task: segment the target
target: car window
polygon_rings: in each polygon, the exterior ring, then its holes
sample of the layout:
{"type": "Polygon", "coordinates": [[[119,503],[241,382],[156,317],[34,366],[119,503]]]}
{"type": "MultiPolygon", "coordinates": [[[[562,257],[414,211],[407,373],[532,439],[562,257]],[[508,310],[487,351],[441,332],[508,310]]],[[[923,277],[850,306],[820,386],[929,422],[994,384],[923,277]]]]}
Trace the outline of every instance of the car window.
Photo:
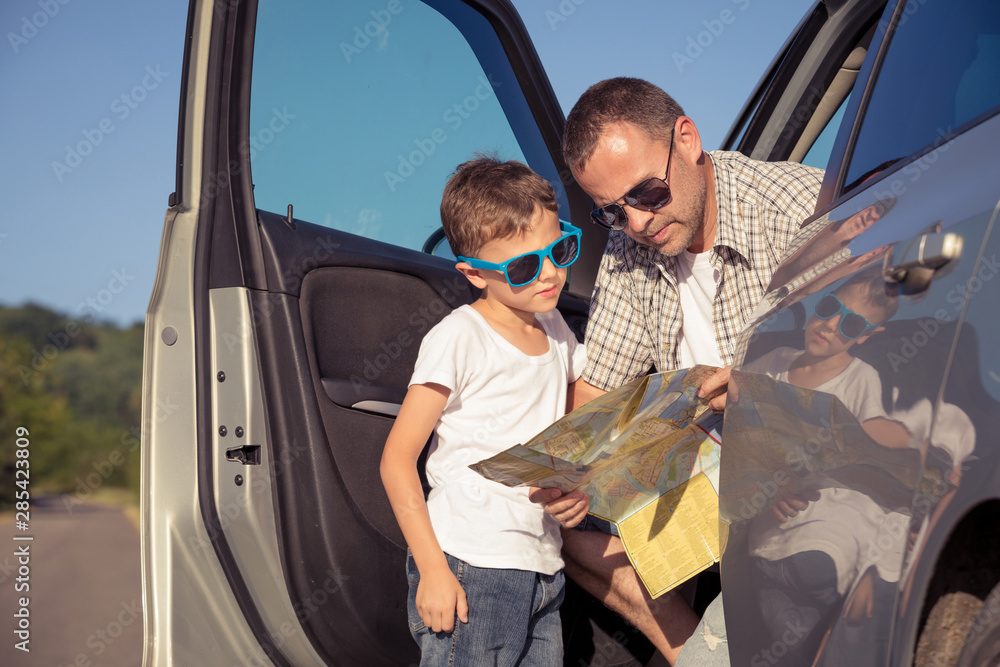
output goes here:
{"type": "Polygon", "coordinates": [[[994,0],[958,0],[952,3],[932,2],[921,3],[911,0],[906,5],[881,68],[864,118],[845,181],[848,191],[874,173],[953,132],[960,126],[1000,105],[1000,5],[994,0]]]}
{"type": "Polygon", "coordinates": [[[816,139],[803,159],[801,163],[818,168],[826,169],[838,131],[844,116],[847,105],[850,99],[850,95],[848,95],[816,139]]]}
{"type": "Polygon", "coordinates": [[[501,158],[522,160],[551,180],[557,173],[547,155],[535,148],[543,144],[495,34],[482,16],[455,1],[416,2],[396,0],[376,0],[345,3],[267,2],[259,6],[254,50],[249,147],[256,208],[284,214],[290,203],[296,218],[417,250],[440,226],[439,206],[443,186],[457,165],[480,152],[496,152],[501,158]]]}

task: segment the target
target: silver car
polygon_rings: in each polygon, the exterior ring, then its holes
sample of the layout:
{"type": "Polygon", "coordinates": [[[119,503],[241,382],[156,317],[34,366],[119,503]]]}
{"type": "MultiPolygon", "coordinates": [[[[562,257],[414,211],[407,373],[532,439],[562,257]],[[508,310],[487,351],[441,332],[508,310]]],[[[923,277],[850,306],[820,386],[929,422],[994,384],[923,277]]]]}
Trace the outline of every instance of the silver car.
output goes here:
{"type": "MultiPolygon", "coordinates": [[[[584,228],[580,259],[572,270],[559,308],[581,338],[606,233],[587,222],[591,202],[571,177],[559,152],[563,116],[518,15],[506,0],[385,0],[321,3],[192,0],[189,14],[181,95],[176,189],[170,199],[145,332],[142,532],[146,665],[410,665],[419,658],[405,621],[404,544],[379,481],[378,458],[405,390],[423,332],[474,295],[456,271],[440,230],[438,204],[443,182],[456,165],[484,148],[525,162],[556,185],[561,214],[584,228]]],[[[997,531],[1000,468],[992,443],[1000,410],[1000,359],[989,332],[996,310],[988,288],[1000,269],[991,232],[1000,198],[1000,10],[994,0],[845,0],[818,3],[782,47],[723,146],[761,159],[800,161],[827,169],[819,203],[745,332],[726,413],[720,506],[727,540],[721,570],[732,664],[995,664],[1000,652],[1000,552],[997,531]],[[852,355],[872,368],[879,395],[870,401],[891,436],[876,432],[835,393],[772,371],[767,361],[784,348],[799,354],[814,319],[855,335],[852,355]],[[863,330],[837,295],[857,275],[889,285],[895,312],[863,330]],[[820,543],[792,529],[818,513],[825,522],[820,543]]],[[[574,587],[563,606],[567,665],[643,665],[654,659],[652,648],[636,631],[574,587]]]]}

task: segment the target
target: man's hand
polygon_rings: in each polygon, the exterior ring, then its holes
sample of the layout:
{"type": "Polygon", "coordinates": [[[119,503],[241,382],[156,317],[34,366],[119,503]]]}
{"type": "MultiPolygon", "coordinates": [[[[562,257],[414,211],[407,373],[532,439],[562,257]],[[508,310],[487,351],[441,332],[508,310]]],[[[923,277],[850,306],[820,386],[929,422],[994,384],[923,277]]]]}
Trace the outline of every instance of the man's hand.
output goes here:
{"type": "Polygon", "coordinates": [[[732,366],[728,366],[720,369],[714,374],[705,380],[698,392],[699,397],[704,398],[712,395],[721,389],[721,393],[711,399],[708,404],[711,409],[717,412],[723,412],[725,407],[727,394],[726,390],[729,382],[732,366]]]}
{"type": "Polygon", "coordinates": [[[580,491],[574,490],[565,495],[557,488],[547,488],[531,487],[528,498],[533,502],[543,504],[545,512],[557,519],[561,525],[567,528],[571,528],[579,524],[586,516],[589,506],[589,497],[580,491]]]}
{"type": "Polygon", "coordinates": [[[449,633],[454,630],[456,616],[464,623],[468,623],[468,607],[466,595],[460,583],[449,568],[444,568],[439,571],[431,571],[425,574],[421,573],[416,596],[416,607],[423,623],[434,632],[444,632],[449,633]]]}

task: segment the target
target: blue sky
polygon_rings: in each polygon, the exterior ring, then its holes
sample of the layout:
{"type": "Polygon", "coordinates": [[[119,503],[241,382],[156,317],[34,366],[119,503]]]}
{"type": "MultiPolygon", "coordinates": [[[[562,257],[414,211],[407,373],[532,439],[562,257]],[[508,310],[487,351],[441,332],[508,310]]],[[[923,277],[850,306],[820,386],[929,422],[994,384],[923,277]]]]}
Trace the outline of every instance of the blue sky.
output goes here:
{"type": "MultiPolygon", "coordinates": [[[[0,305],[17,305],[31,301],[79,318],[90,316],[125,324],[143,320],[154,279],[164,214],[174,181],[177,115],[186,2],[139,3],[115,0],[89,4],[78,0],[35,0],[3,3],[0,9],[0,76],[6,96],[3,112],[3,156],[0,179],[9,208],[0,223],[0,305]]],[[[694,2],[635,0],[514,0],[565,111],[591,83],[614,75],[646,77],[671,93],[697,123],[707,148],[717,147],[752,89],[782,43],[812,4],[811,0],[705,0],[694,2]]]]}

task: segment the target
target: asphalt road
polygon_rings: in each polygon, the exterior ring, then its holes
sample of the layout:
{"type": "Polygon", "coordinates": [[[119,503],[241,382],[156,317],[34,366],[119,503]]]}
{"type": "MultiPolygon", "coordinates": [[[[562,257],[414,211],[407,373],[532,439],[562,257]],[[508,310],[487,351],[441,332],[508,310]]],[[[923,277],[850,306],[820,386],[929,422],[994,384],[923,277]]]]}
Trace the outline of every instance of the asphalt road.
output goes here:
{"type": "Polygon", "coordinates": [[[139,533],[135,525],[118,509],[76,503],[69,512],[58,497],[42,498],[31,506],[28,530],[18,530],[14,516],[4,515],[0,524],[0,666],[59,667],[73,665],[84,667],[136,667],[141,664],[143,636],[139,533]],[[16,649],[21,639],[15,633],[22,597],[28,597],[29,653],[16,649]],[[18,549],[28,548],[27,578],[20,570],[18,549]],[[32,541],[13,539],[31,535],[32,541]]]}

